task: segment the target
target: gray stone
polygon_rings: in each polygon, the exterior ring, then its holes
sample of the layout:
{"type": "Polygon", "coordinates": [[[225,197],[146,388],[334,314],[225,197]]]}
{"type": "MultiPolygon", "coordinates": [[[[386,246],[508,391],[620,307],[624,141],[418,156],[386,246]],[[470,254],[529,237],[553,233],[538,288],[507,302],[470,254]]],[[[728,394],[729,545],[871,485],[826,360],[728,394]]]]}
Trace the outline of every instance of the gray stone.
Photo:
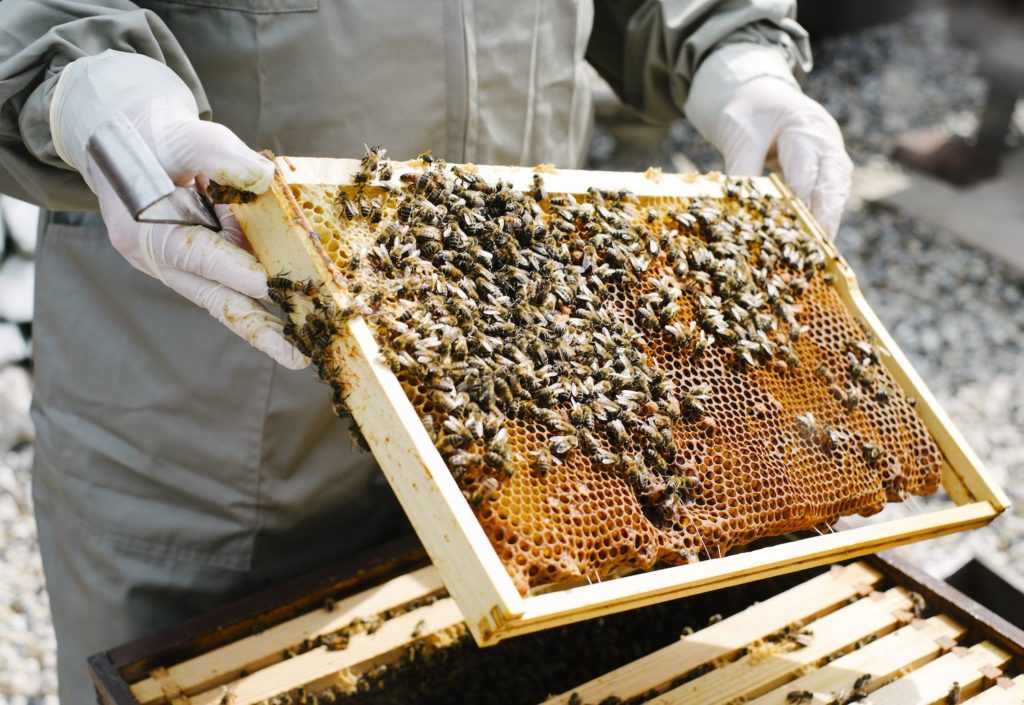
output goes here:
{"type": "Polygon", "coordinates": [[[0,323],[0,369],[7,364],[21,362],[29,357],[29,347],[18,325],[7,323],[0,323]]]}
{"type": "Polygon", "coordinates": [[[34,429],[29,416],[32,396],[32,385],[29,373],[20,366],[9,365],[0,370],[0,454],[22,443],[34,440],[34,429]]]}
{"type": "Polygon", "coordinates": [[[0,267],[0,319],[18,323],[26,323],[32,321],[33,311],[34,277],[34,264],[32,260],[17,255],[6,259],[0,267]]]}
{"type": "Polygon", "coordinates": [[[38,225],[40,210],[38,206],[7,196],[0,196],[0,211],[13,240],[21,252],[30,256],[36,252],[38,225]]]}

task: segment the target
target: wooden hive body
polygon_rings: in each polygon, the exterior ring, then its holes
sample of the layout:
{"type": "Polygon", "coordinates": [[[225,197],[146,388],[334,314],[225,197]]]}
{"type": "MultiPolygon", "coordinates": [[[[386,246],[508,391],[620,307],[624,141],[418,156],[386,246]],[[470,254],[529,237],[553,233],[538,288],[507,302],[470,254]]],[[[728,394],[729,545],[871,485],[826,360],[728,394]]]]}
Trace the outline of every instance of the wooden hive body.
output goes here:
{"type": "Polygon", "coordinates": [[[652,702],[789,704],[802,692],[811,694],[804,702],[826,703],[867,696],[866,702],[900,705],[939,705],[955,690],[970,705],[1018,704],[1024,696],[1024,633],[946,585],[896,560],[881,557],[750,583],[686,600],[655,605],[604,620],[568,625],[484,649],[475,646],[453,600],[445,595],[439,575],[408,542],[273,589],[152,636],[90,657],[90,665],[102,705],[258,705],[290,702],[320,704],[493,702],[497,704],[541,702],[545,705],[652,702]]]}

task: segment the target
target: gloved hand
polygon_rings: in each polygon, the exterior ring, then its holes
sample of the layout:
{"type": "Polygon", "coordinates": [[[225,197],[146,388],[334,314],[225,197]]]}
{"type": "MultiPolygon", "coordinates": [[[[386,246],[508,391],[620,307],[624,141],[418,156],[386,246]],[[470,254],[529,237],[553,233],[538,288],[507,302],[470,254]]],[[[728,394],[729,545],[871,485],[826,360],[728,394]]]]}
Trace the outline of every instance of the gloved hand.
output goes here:
{"type": "Polygon", "coordinates": [[[273,180],[273,163],[250,149],[225,126],[199,119],[195,99],[184,83],[166,65],[140,55],[109,50],[101,54],[75,60],[63,70],[52,99],[50,119],[51,131],[58,156],[81,173],[99,199],[101,212],[113,247],[138,269],[154,277],[203,308],[240,337],[288,368],[301,369],[309,361],[283,337],[283,323],[258,301],[267,298],[267,272],[247,250],[244,235],[227,207],[216,207],[223,229],[219,234],[203,227],[136,223],[85,149],[91,135],[119,111],[133,124],[176,185],[189,185],[197,176],[256,193],[263,193],[273,180]]]}
{"type": "Polygon", "coordinates": [[[727,174],[752,177],[763,173],[766,158],[776,155],[783,172],[783,176],[794,192],[807,206],[832,238],[838,229],[844,205],[850,191],[853,165],[845,150],[842,134],[836,122],[820,104],[803,94],[795,80],[781,52],[775,49],[754,44],[739,43],[723,46],[706,58],[695,74],[684,111],[699,132],[723,154],[727,174]]]}

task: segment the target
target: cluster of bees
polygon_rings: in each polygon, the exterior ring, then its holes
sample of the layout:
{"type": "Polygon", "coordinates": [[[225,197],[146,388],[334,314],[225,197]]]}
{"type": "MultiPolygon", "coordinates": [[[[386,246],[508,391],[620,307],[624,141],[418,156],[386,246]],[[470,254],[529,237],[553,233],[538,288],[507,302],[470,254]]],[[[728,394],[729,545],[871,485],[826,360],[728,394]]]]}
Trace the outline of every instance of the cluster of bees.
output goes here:
{"type": "MultiPolygon", "coordinates": [[[[502,481],[524,466],[542,477],[576,451],[595,465],[622,473],[651,520],[674,525],[681,505],[699,481],[695,466],[683,460],[672,428],[681,421],[713,435],[718,422],[706,409],[711,390],[703,383],[680,389],[647,351],[647,336],[662,331],[678,344],[678,356],[700,357],[713,347],[742,369],[766,365],[780,372],[800,364],[792,346],[805,331],[797,321],[798,299],[826,262],[817,243],[779,215],[775,203],[742,179],[727,182],[725,207],[695,200],[687,209],[644,209],[630,192],[589,190],[587,197],[548,193],[540,172],[526,191],[482,179],[469,167],[450,166],[426,153],[419,157],[421,170],[400,174],[397,186],[383,148],[368,149],[352,188],[340,188],[335,203],[338,221],[368,221],[373,240],[347,262],[341,281],[352,302],[341,308],[319,297],[311,283],[272,278],[272,297],[293,315],[284,333],[317,365],[321,378],[333,385],[335,412],[345,417],[345,387],[327,352],[333,337],[347,317],[364,314],[375,331],[385,361],[405,385],[422,396],[421,419],[472,504],[479,505],[497,496],[502,481]],[[509,419],[542,428],[547,443],[523,459],[511,451],[507,423],[509,419]],[[752,211],[763,216],[758,226],[742,216],[752,211]],[[309,302],[297,310],[296,296],[309,302]]],[[[851,387],[842,393],[852,409],[862,388],[872,386],[877,357],[871,345],[851,351],[851,387]]],[[[826,445],[838,445],[840,432],[818,424],[808,412],[795,422],[826,445]]],[[[867,457],[881,452],[864,447],[867,457]]]]}
{"type": "MultiPolygon", "coordinates": [[[[352,636],[358,634],[374,634],[386,621],[416,609],[430,605],[448,595],[443,592],[412,601],[399,608],[390,609],[378,614],[365,617],[357,617],[342,628],[336,631],[308,638],[282,652],[282,658],[286,660],[321,646],[333,651],[346,649],[352,636]]],[[[329,612],[334,610],[334,601],[329,599],[324,604],[323,609],[329,612]]],[[[271,703],[268,705],[288,705],[288,703],[271,703]]],[[[420,635],[412,634],[414,639],[420,635]]]]}
{"type": "MultiPolygon", "coordinates": [[[[853,411],[867,395],[882,405],[890,400],[890,392],[881,380],[878,349],[873,342],[873,334],[864,328],[867,339],[852,341],[847,345],[845,371],[848,379],[845,390],[838,382],[835,374],[824,365],[818,365],[815,375],[826,384],[830,395],[847,411],[853,411]]],[[[806,440],[815,441],[828,450],[837,450],[848,438],[845,433],[826,423],[819,423],[810,411],[795,417],[801,433],[806,440]]],[[[872,442],[863,442],[860,447],[864,460],[871,466],[876,465],[882,456],[882,449],[872,442]]],[[[916,405],[916,400],[909,396],[906,401],[912,406],[916,405]]],[[[856,320],[863,326],[862,321],[856,320]]]]}
{"type": "MultiPolygon", "coordinates": [[[[425,623],[421,620],[410,635],[411,641],[404,646],[395,665],[379,664],[366,673],[352,677],[352,683],[335,685],[315,691],[299,687],[263,701],[259,705],[329,705],[349,698],[353,692],[367,692],[376,687],[388,670],[399,664],[407,664],[433,654],[435,647],[422,633],[425,623]]],[[[340,630],[306,639],[281,653],[281,659],[286,660],[320,647],[325,647],[332,652],[348,648],[350,640],[356,634],[372,635],[386,622],[398,616],[431,604],[447,596],[443,591],[367,617],[357,617],[340,630]]],[[[466,631],[464,625],[458,625],[450,638],[460,638],[466,631]]],[[[334,610],[335,604],[332,598],[324,601],[323,609],[329,612],[334,610]]],[[[226,695],[222,705],[230,705],[231,699],[226,695]]]]}
{"type": "Polygon", "coordinates": [[[316,367],[319,378],[332,388],[332,404],[336,415],[351,422],[349,427],[354,443],[366,452],[370,449],[357,424],[352,420],[345,401],[347,390],[341,370],[331,359],[330,346],[346,321],[358,315],[368,313],[369,309],[360,301],[340,308],[328,297],[322,295],[318,287],[310,280],[292,280],[283,273],[268,278],[269,298],[279,306],[289,319],[283,326],[283,334],[303,354],[310,358],[316,367]]]}

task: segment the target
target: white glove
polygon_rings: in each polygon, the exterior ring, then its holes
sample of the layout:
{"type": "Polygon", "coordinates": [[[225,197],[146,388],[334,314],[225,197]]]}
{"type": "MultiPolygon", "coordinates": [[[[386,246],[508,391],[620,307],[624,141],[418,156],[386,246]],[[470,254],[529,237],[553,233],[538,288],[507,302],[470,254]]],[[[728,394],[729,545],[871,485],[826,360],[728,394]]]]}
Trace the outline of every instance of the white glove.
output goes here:
{"type": "Polygon", "coordinates": [[[136,223],[85,149],[93,133],[120,111],[129,119],[176,185],[188,185],[198,176],[259,194],[266,190],[273,179],[273,163],[250,149],[225,126],[200,120],[195,99],[181,79],[162,63],[140,55],[109,50],[98,55],[75,60],[63,70],[52,99],[50,121],[55,150],[64,161],[79,171],[97,196],[112,245],[136,268],[154,277],[203,308],[236,334],[286,367],[300,370],[309,361],[284,338],[282,322],[257,301],[268,297],[267,272],[247,249],[247,241],[227,207],[216,207],[223,229],[219,234],[203,227],[136,223]]]}
{"type": "Polygon", "coordinates": [[[777,156],[784,177],[796,195],[806,204],[828,234],[834,237],[850,190],[853,165],[845,150],[842,134],[836,122],[822,106],[801,91],[782,53],[775,49],[754,44],[740,43],[723,46],[707,57],[696,72],[685,107],[685,113],[697,130],[723,154],[727,174],[743,176],[762,175],[767,157],[777,156]]]}

